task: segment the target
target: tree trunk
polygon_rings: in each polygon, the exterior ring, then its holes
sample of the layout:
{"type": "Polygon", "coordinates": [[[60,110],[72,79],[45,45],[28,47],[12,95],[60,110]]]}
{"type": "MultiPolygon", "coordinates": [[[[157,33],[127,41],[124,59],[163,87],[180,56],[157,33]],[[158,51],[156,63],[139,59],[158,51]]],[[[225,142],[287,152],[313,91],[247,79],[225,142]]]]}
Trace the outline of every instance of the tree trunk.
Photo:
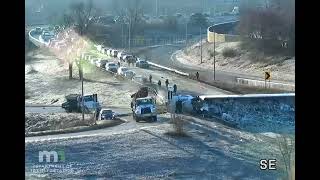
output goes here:
{"type": "Polygon", "coordinates": [[[72,62],[70,62],[69,65],[69,79],[72,79],[72,62]]]}
{"type": "Polygon", "coordinates": [[[80,67],[79,70],[79,79],[81,80],[83,77],[83,73],[80,67]]]}

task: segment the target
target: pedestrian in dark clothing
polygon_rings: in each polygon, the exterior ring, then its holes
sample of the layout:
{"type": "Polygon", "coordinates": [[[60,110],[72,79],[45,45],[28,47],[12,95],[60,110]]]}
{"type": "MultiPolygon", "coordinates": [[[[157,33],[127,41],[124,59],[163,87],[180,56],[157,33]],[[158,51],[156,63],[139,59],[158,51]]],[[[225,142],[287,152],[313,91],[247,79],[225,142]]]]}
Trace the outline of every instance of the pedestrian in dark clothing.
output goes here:
{"type": "Polygon", "coordinates": [[[168,88],[169,82],[169,80],[167,78],[165,82],[167,88],[168,88]]]}
{"type": "Polygon", "coordinates": [[[176,94],[177,89],[177,85],[175,83],[174,86],[173,84],[174,94],[176,94]]]}
{"type": "Polygon", "coordinates": [[[199,72],[196,72],[196,77],[198,81],[199,79],[199,72]]]}
{"type": "Polygon", "coordinates": [[[120,67],[120,65],[121,65],[119,61],[118,62],[118,67],[120,67]]]}
{"type": "Polygon", "coordinates": [[[161,81],[159,80],[158,82],[158,86],[161,87],[161,81]]]}
{"type": "Polygon", "coordinates": [[[149,80],[151,84],[152,82],[152,75],[149,75],[149,80]]]}

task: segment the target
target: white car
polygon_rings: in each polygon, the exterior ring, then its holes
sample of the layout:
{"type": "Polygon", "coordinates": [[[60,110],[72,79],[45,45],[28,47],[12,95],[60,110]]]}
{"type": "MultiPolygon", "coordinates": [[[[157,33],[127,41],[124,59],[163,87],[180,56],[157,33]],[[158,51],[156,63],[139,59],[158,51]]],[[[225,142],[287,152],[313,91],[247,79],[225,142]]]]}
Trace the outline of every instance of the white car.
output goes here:
{"type": "Polygon", "coordinates": [[[113,57],[117,57],[118,51],[119,50],[112,50],[111,53],[112,58],[113,57]]]}
{"type": "Polygon", "coordinates": [[[95,62],[96,66],[102,68],[103,66],[104,68],[107,62],[108,64],[108,60],[100,59],[95,62]]]}
{"type": "Polygon", "coordinates": [[[119,67],[117,71],[118,74],[124,76],[125,76],[125,72],[129,70],[127,67],[119,67]]]}
{"type": "Polygon", "coordinates": [[[102,48],[100,52],[103,54],[107,54],[107,50],[109,49],[106,48],[102,48]]]}
{"type": "Polygon", "coordinates": [[[132,79],[135,75],[136,74],[132,71],[130,70],[128,70],[124,72],[124,76],[127,78],[132,79]]]}
{"type": "Polygon", "coordinates": [[[103,45],[99,45],[97,46],[96,46],[98,51],[100,52],[103,47],[101,46],[103,45]]]}
{"type": "Polygon", "coordinates": [[[91,64],[96,65],[96,61],[99,61],[99,59],[95,58],[91,58],[90,61],[91,64]]]}
{"type": "Polygon", "coordinates": [[[121,60],[122,58],[126,53],[127,52],[122,52],[124,51],[120,52],[117,54],[117,58],[121,60]]]}
{"type": "Polygon", "coordinates": [[[108,49],[106,52],[107,55],[110,56],[111,56],[111,53],[112,49],[108,49]]]}
{"type": "Polygon", "coordinates": [[[118,67],[117,63],[113,62],[110,62],[106,64],[105,67],[106,70],[109,71],[116,73],[117,73],[118,67]]]}

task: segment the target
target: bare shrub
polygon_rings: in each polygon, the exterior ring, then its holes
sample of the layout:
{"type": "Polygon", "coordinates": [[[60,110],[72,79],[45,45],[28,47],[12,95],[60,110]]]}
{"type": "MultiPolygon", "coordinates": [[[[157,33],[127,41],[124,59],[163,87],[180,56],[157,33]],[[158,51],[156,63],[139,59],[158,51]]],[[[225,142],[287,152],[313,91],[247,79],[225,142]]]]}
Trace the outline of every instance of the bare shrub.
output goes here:
{"type": "Polygon", "coordinates": [[[208,52],[210,58],[215,57],[213,56],[218,54],[218,52],[216,51],[214,52],[213,50],[209,49],[208,52]]]}
{"type": "Polygon", "coordinates": [[[225,57],[230,57],[230,58],[234,57],[238,54],[236,50],[232,48],[224,48],[222,51],[222,55],[225,57]]]}
{"type": "Polygon", "coordinates": [[[186,123],[182,118],[181,116],[176,116],[174,113],[171,117],[171,123],[172,121],[174,131],[170,133],[171,135],[178,136],[186,136],[186,134],[184,130],[184,127],[186,123]]]}
{"type": "Polygon", "coordinates": [[[280,153],[282,160],[282,165],[285,167],[283,168],[285,172],[284,175],[284,179],[293,180],[295,179],[295,143],[293,138],[288,137],[284,135],[281,135],[276,138],[277,144],[281,154],[280,153]]]}

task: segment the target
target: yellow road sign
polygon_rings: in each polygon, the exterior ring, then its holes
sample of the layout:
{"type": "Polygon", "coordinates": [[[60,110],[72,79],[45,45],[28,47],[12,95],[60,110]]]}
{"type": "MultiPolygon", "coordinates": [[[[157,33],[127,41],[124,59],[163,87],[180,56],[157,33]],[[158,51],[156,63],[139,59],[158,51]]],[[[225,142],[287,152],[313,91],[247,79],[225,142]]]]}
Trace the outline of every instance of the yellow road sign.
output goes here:
{"type": "Polygon", "coordinates": [[[265,72],[265,80],[270,80],[271,78],[271,73],[269,72],[265,72]]]}

